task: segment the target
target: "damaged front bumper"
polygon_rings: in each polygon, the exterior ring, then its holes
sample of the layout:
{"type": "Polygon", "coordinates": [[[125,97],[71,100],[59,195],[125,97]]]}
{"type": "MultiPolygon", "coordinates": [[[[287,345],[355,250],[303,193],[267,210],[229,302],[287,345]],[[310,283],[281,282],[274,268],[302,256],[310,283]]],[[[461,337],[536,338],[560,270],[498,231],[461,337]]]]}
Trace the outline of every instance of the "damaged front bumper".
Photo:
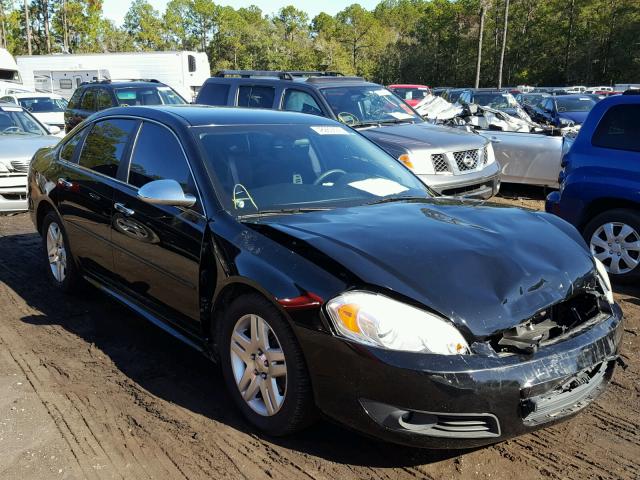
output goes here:
{"type": "Polygon", "coordinates": [[[27,202],[27,176],[23,173],[7,173],[9,174],[0,173],[0,214],[26,211],[28,207],[27,202]]]}
{"type": "Polygon", "coordinates": [[[303,328],[296,329],[306,355],[317,405],[328,416],[367,435],[406,445],[434,448],[471,448],[501,441],[568,417],[585,407],[603,391],[612,375],[623,329],[622,312],[616,304],[612,313],[600,322],[563,341],[548,345],[531,354],[513,354],[505,356],[480,353],[462,356],[447,356],[385,350],[357,344],[323,333],[303,328]]]}

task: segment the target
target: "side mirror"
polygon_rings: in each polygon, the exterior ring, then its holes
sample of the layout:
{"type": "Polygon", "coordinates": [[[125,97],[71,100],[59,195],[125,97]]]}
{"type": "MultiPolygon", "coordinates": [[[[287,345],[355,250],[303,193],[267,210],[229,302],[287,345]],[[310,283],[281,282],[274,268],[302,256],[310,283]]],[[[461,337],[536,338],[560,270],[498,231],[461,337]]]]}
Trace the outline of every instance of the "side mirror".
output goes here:
{"type": "Polygon", "coordinates": [[[185,194],[181,186],[177,181],[170,179],[156,180],[146,184],[138,190],[137,197],[144,202],[154,205],[165,205],[187,207],[193,206],[196,202],[196,197],[190,194],[185,194]]]}
{"type": "Polygon", "coordinates": [[[60,133],[61,131],[61,130],[58,126],[54,125],[47,125],[48,132],[52,135],[56,135],[60,133]]]}

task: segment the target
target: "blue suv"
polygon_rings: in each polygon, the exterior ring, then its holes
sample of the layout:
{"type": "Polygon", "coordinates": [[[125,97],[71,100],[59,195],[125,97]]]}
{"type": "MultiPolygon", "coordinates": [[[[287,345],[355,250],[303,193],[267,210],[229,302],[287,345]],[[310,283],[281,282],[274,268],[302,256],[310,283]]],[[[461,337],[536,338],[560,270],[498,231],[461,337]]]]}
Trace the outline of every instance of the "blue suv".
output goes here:
{"type": "Polygon", "coordinates": [[[613,280],[624,282],[637,281],[640,275],[640,91],[629,91],[622,95],[613,96],[603,100],[594,106],[575,140],[563,158],[559,180],[560,190],[549,195],[546,201],[546,210],[563,218],[578,228],[589,245],[593,255],[603,263],[613,280]]]}

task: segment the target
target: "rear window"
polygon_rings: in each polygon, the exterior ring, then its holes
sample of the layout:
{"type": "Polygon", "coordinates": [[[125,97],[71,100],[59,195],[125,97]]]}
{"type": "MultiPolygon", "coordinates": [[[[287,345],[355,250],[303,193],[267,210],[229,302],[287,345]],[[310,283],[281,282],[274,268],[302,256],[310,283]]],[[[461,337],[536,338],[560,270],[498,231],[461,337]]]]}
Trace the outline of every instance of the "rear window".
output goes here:
{"type": "Polygon", "coordinates": [[[237,106],[255,108],[272,108],[274,101],[275,91],[274,87],[264,86],[252,86],[249,85],[245,86],[240,86],[238,93],[238,101],[237,106]]]}
{"type": "Polygon", "coordinates": [[[592,145],[599,147],[640,152],[640,123],[637,118],[640,118],[640,105],[616,105],[611,108],[605,113],[596,130],[592,139],[592,145]]]}
{"type": "Polygon", "coordinates": [[[208,83],[203,86],[196,101],[201,104],[216,106],[226,106],[230,87],[228,84],[212,83],[208,83]]]}
{"type": "Polygon", "coordinates": [[[119,105],[124,106],[156,105],[169,104],[186,104],[185,100],[177,94],[174,90],[167,86],[154,87],[124,87],[115,89],[115,94],[119,105]]]}

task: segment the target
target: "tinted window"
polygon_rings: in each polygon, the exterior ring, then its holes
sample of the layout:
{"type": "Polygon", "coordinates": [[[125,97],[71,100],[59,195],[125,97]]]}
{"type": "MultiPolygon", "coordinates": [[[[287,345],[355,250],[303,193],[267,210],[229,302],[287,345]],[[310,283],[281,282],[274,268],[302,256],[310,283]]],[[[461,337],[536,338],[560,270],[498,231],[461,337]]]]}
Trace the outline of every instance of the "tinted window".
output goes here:
{"type": "Polygon", "coordinates": [[[592,143],[595,146],[606,148],[626,150],[640,152],[640,122],[637,121],[640,116],[640,105],[616,105],[608,110],[600,122],[593,136],[592,143]]]}
{"type": "Polygon", "coordinates": [[[204,86],[198,97],[198,103],[216,106],[223,106],[227,104],[228,95],[230,86],[227,84],[209,83],[204,86]]]}
{"type": "Polygon", "coordinates": [[[60,159],[65,160],[72,163],[74,154],[76,148],[80,142],[83,136],[83,132],[79,132],[74,135],[71,139],[64,144],[60,153],[60,159]]]}
{"type": "Polygon", "coordinates": [[[78,107],[78,105],[82,92],[81,90],[77,89],[73,94],[70,100],[69,101],[68,108],[72,109],[78,107]]]}
{"type": "Polygon", "coordinates": [[[322,111],[320,107],[313,97],[308,93],[303,91],[292,89],[288,89],[284,96],[282,109],[284,110],[304,113],[318,115],[322,115],[322,111]]]}
{"type": "Polygon", "coordinates": [[[151,86],[149,87],[124,87],[115,89],[115,94],[119,104],[129,106],[144,105],[179,104],[186,104],[185,100],[177,94],[174,90],[167,86],[151,86]]]}
{"type": "Polygon", "coordinates": [[[238,93],[238,101],[237,105],[241,107],[264,108],[272,108],[273,106],[275,89],[273,87],[263,86],[240,86],[238,93]]]}
{"type": "Polygon", "coordinates": [[[117,119],[98,122],[93,126],[91,131],[86,138],[80,159],[80,165],[98,172],[115,178],[117,174],[118,166],[122,160],[129,137],[137,123],[133,120],[117,119]]]}
{"type": "Polygon", "coordinates": [[[188,55],[188,71],[191,73],[196,71],[196,59],[194,55],[188,55]]]}
{"type": "Polygon", "coordinates": [[[153,123],[144,123],[137,139],[131,161],[128,183],[139,188],[153,180],[172,179],[180,183],[185,192],[195,194],[188,165],[178,141],[168,129],[153,123]]]}
{"type": "Polygon", "coordinates": [[[80,108],[84,110],[89,110],[91,111],[95,109],[95,90],[91,89],[87,90],[82,98],[80,108]]]}
{"type": "Polygon", "coordinates": [[[2,97],[0,100],[0,102],[11,103],[15,104],[16,102],[14,98],[12,97],[2,97]]]}
{"type": "Polygon", "coordinates": [[[97,110],[101,110],[112,107],[112,100],[109,92],[104,89],[99,89],[97,93],[97,101],[96,99],[97,110]]]}

